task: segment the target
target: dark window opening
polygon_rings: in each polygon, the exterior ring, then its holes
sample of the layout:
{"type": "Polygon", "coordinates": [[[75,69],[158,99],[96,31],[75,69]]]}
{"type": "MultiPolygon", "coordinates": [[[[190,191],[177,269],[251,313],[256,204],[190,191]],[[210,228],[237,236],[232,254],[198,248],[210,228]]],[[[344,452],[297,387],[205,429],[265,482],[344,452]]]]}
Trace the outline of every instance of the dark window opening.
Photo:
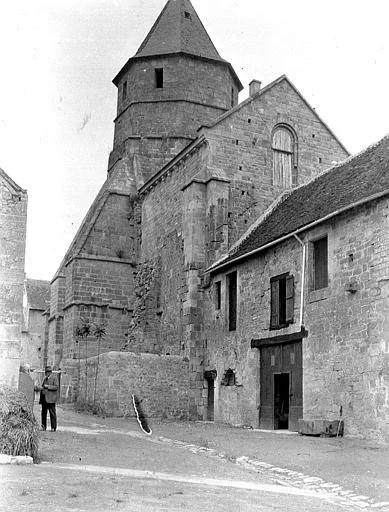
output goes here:
{"type": "Polygon", "coordinates": [[[156,68],[155,71],[155,80],[156,88],[163,88],[164,83],[163,68],[156,68]]]}
{"type": "Polygon", "coordinates": [[[235,94],[234,88],[231,88],[231,107],[234,107],[235,101],[234,102],[235,94]]]}
{"type": "Polygon", "coordinates": [[[220,310],[221,308],[221,281],[219,281],[215,283],[215,308],[216,310],[220,310]]]}
{"type": "Polygon", "coordinates": [[[270,329],[278,329],[286,327],[291,323],[293,323],[294,311],[294,277],[288,274],[284,274],[279,276],[272,278],[270,283],[271,287],[271,310],[270,329]]]}
{"type": "Polygon", "coordinates": [[[319,157],[319,163],[322,163],[322,159],[323,158],[319,157]]]}
{"type": "Polygon", "coordinates": [[[317,290],[325,288],[328,286],[328,241],[327,236],[323,238],[313,242],[313,290],[317,290]]]}
{"type": "Polygon", "coordinates": [[[249,118],[248,121],[249,125],[251,122],[251,118],[249,118]]]}
{"type": "Polygon", "coordinates": [[[122,100],[124,101],[127,97],[127,82],[126,80],[123,84],[122,93],[122,100]]]}
{"type": "Polygon", "coordinates": [[[187,11],[184,12],[185,18],[190,19],[191,19],[191,14],[187,11]]]}
{"type": "Polygon", "coordinates": [[[228,297],[228,325],[229,331],[235,331],[237,323],[237,271],[227,275],[228,297]]]}
{"type": "Polygon", "coordinates": [[[235,386],[236,384],[236,377],[234,372],[230,367],[226,372],[222,380],[221,385],[228,386],[235,386]]]}

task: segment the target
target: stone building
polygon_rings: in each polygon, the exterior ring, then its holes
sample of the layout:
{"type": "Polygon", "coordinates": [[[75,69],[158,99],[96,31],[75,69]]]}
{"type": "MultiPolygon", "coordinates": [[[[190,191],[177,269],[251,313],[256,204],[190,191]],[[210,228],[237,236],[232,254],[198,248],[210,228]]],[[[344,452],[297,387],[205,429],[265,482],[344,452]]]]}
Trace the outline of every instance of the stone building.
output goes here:
{"type": "MultiPolygon", "coordinates": [[[[349,156],[343,145],[285,75],[263,87],[258,80],[251,81],[249,98],[239,104],[238,93],[243,88],[231,64],[219,55],[189,0],[169,0],[135,55],[129,59],[113,80],[118,92],[113,149],[110,155],[106,180],[88,212],[51,283],[50,311],[48,321],[48,362],[62,368],[63,395],[73,400],[75,393],[113,413],[125,412],[132,392],[142,396],[146,414],[220,420],[275,429],[273,405],[269,406],[267,421],[260,399],[260,350],[251,348],[251,339],[267,338],[269,326],[266,307],[258,313],[254,306],[235,304],[237,317],[228,316],[229,328],[224,325],[225,290],[236,290],[264,301],[270,285],[253,289],[249,277],[255,278],[255,263],[243,285],[239,274],[230,273],[217,281],[215,263],[241,246],[240,240],[273,211],[284,206],[313,183],[315,176],[342,176],[342,166],[324,175],[324,171],[349,156]],[[215,312],[211,294],[220,298],[220,312],[215,312]],[[97,327],[105,327],[105,336],[94,336],[97,327]],[[208,268],[218,284],[210,286],[208,268]],[[83,326],[88,326],[88,336],[79,336],[83,326]],[[257,413],[261,405],[261,421],[257,413]]],[[[321,404],[315,393],[325,382],[324,374],[341,376],[340,372],[319,372],[314,347],[321,347],[312,320],[297,325],[299,349],[286,357],[301,362],[300,394],[286,426],[293,428],[301,415],[322,416],[350,412],[345,398],[331,400],[325,392],[321,404]],[[311,352],[303,351],[302,340],[308,331],[311,352]]],[[[276,293],[299,293],[302,251],[299,240],[289,238],[285,244],[294,244],[293,267],[264,277],[264,281],[288,272],[295,280],[274,279],[276,293]]],[[[337,302],[359,299],[363,293],[348,291],[343,298],[336,292],[333,300],[306,302],[305,319],[316,309],[329,306],[329,314],[336,315],[337,302]]],[[[333,195],[350,194],[345,182],[334,181],[333,195]]],[[[296,336],[296,325],[289,323],[275,336],[296,336]]],[[[342,322],[336,335],[350,343],[342,322]]],[[[376,400],[382,400],[383,381],[377,384],[376,400]]],[[[277,385],[284,394],[287,378],[281,376],[277,385]]],[[[307,193],[305,206],[308,211],[316,209],[307,193]]],[[[288,215],[297,222],[302,213],[294,209],[288,215]]],[[[321,201],[330,208],[334,205],[324,194],[321,201]]],[[[349,433],[357,433],[356,423],[349,423],[349,433]]],[[[316,321],[327,331],[326,320],[321,317],[316,321]]],[[[297,300],[292,319],[299,314],[297,300]]],[[[349,249],[357,261],[357,248],[349,249]]],[[[266,261],[276,257],[269,251],[266,261]]],[[[236,292],[230,292],[231,306],[236,292]]]]}
{"type": "Polygon", "coordinates": [[[0,168],[0,384],[6,384],[18,388],[21,347],[21,334],[23,322],[23,294],[25,259],[26,226],[27,216],[27,193],[10,178],[4,171],[0,168]]]}
{"type": "Polygon", "coordinates": [[[50,282],[41,280],[26,279],[24,283],[23,306],[23,322],[21,354],[21,365],[28,365],[32,369],[42,369],[44,366],[45,352],[46,315],[44,315],[49,303],[50,295],[50,282]]]}
{"type": "Polygon", "coordinates": [[[297,431],[299,419],[316,420],[344,420],[346,434],[389,441],[389,135],[376,145],[322,174],[308,183],[289,192],[252,226],[226,257],[209,268],[212,279],[206,291],[207,302],[204,324],[207,335],[206,374],[215,376],[208,380],[208,415],[230,423],[247,424],[267,429],[287,428],[297,431]]]}

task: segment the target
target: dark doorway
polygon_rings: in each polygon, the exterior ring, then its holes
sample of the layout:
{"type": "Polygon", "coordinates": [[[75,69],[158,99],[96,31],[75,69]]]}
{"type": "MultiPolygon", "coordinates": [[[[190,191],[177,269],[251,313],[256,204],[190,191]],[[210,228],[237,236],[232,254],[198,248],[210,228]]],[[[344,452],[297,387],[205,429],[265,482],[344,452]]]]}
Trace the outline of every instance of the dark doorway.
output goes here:
{"type": "Polygon", "coordinates": [[[207,411],[207,420],[210,421],[214,421],[214,379],[210,378],[207,379],[208,385],[208,390],[207,411]]]}
{"type": "Polygon", "coordinates": [[[302,341],[295,342],[265,347],[261,348],[260,365],[260,397],[259,420],[259,428],[270,430],[277,429],[287,429],[293,431],[298,431],[298,419],[303,417],[303,395],[302,378],[303,374],[302,361],[302,341]],[[287,411],[287,423],[285,420],[285,414],[287,411]]]}
{"type": "Polygon", "coordinates": [[[279,429],[289,429],[289,400],[290,390],[289,377],[289,373],[281,373],[279,374],[274,374],[274,428],[278,430],[279,429]]]}

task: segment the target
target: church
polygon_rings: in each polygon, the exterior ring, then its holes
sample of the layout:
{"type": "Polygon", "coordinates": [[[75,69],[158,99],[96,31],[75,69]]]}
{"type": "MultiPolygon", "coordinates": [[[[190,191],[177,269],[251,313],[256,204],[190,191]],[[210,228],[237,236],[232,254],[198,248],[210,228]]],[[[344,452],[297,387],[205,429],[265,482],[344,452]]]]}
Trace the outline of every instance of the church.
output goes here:
{"type": "Polygon", "coordinates": [[[243,87],[232,65],[221,57],[189,0],[169,0],[141,45],[112,80],[118,90],[113,147],[108,164],[107,176],[51,282],[45,361],[62,369],[61,399],[97,404],[106,414],[125,414],[134,394],[140,397],[148,417],[212,420],[256,428],[297,430],[302,419],[344,420],[346,434],[383,438],[388,435],[388,325],[382,320],[388,307],[388,259],[382,248],[363,238],[357,241],[356,226],[388,248],[388,197],[380,193],[389,189],[387,139],[361,157],[351,160],[345,147],[285,74],[264,86],[256,79],[249,84],[250,96],[239,104],[238,96],[243,87]],[[371,308],[376,314],[375,328],[360,320],[356,328],[353,314],[368,318],[371,308]],[[366,276],[369,252],[377,274],[366,276]],[[358,181],[359,164],[364,172],[363,184],[358,181]],[[373,178],[365,169],[377,164],[373,178]],[[361,184],[356,195],[352,191],[352,183],[361,184]],[[375,297],[369,287],[381,290],[375,297]],[[376,335],[370,344],[372,328],[376,335]]]}

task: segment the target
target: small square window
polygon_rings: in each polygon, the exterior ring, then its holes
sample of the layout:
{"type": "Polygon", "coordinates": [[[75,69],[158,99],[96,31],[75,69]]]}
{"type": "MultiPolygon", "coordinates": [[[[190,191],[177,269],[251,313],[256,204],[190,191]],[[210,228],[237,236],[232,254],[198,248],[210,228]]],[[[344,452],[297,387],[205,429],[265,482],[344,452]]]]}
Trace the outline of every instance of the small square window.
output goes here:
{"type": "Polygon", "coordinates": [[[155,68],[155,84],[156,88],[163,88],[164,82],[164,72],[163,68],[155,68]]]}
{"type": "Polygon", "coordinates": [[[185,11],[184,14],[186,19],[191,19],[191,14],[187,11],[185,11]]]}

